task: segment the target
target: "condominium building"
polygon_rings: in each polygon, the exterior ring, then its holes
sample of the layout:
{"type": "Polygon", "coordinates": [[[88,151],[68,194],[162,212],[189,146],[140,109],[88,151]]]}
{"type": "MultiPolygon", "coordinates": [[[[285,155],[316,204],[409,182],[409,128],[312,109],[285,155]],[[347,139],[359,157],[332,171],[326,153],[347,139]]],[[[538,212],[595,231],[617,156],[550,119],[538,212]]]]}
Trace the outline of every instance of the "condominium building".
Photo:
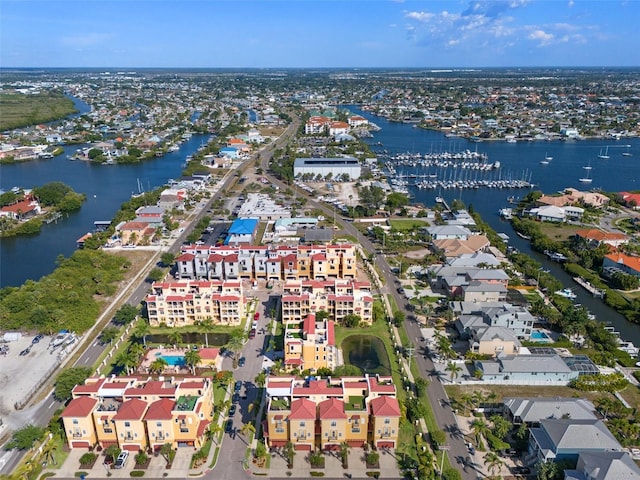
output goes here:
{"type": "Polygon", "coordinates": [[[212,281],[193,280],[189,281],[157,282],[152,285],[151,292],[146,298],[147,311],[150,325],[155,326],[162,324],[171,327],[178,327],[188,325],[192,325],[197,322],[209,322],[214,324],[231,325],[239,325],[245,313],[245,309],[242,282],[238,280],[212,281]]]}
{"type": "Polygon", "coordinates": [[[370,282],[360,282],[353,280],[344,280],[336,279],[323,281],[305,280],[288,281],[284,283],[282,299],[282,320],[284,324],[299,323],[310,314],[314,314],[319,311],[325,311],[329,313],[329,318],[340,324],[346,316],[354,314],[359,316],[362,322],[372,324],[373,299],[370,282]]]}
{"type": "Polygon", "coordinates": [[[338,350],[335,343],[334,322],[327,319],[317,320],[315,314],[308,314],[302,322],[285,323],[284,348],[285,355],[284,364],[286,368],[297,368],[301,371],[308,370],[314,373],[320,368],[328,368],[332,370],[338,365],[338,350]]]}
{"type": "Polygon", "coordinates": [[[265,428],[265,435],[271,448],[283,447],[290,441],[296,450],[312,451],[318,448],[325,450],[339,449],[341,443],[345,442],[354,447],[361,447],[367,444],[380,448],[396,448],[399,431],[399,425],[401,413],[394,386],[391,377],[372,376],[366,375],[362,377],[346,377],[339,379],[303,379],[296,377],[268,377],[266,385],[267,405],[267,418],[265,428]]]}
{"type": "Polygon", "coordinates": [[[356,248],[351,244],[328,244],[322,245],[279,246],[273,247],[250,245],[227,246],[187,245],[182,247],[182,253],[176,260],[178,276],[183,279],[256,279],[279,280],[316,279],[322,280],[330,278],[355,278],[357,273],[356,248]]]}
{"type": "Polygon", "coordinates": [[[179,379],[160,377],[156,379],[131,376],[127,377],[89,377],[84,383],[75,387],[72,392],[72,399],[61,415],[69,448],[88,448],[98,445],[104,448],[115,445],[122,449],[134,452],[159,449],[168,442],[173,447],[200,447],[203,443],[206,430],[213,417],[213,400],[211,379],[201,377],[190,377],[179,379]]]}

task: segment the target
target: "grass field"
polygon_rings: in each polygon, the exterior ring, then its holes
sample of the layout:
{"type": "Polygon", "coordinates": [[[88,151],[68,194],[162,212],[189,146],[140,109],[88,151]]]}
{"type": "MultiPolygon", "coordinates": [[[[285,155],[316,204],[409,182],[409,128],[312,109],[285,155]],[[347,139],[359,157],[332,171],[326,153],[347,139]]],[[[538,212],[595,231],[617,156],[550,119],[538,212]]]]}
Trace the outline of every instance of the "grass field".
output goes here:
{"type": "Polygon", "coordinates": [[[429,223],[425,221],[421,220],[409,219],[390,219],[389,222],[392,228],[401,232],[408,232],[420,227],[424,227],[429,225],[429,223]]]}
{"type": "Polygon", "coordinates": [[[539,222],[538,225],[543,233],[551,239],[556,240],[563,241],[574,235],[577,230],[584,229],[584,227],[568,225],[566,224],[543,222],[539,222]]]}
{"type": "Polygon", "coordinates": [[[28,95],[9,93],[4,93],[0,94],[0,110],[2,114],[0,117],[0,131],[15,128],[33,125],[63,118],[68,115],[76,112],[73,101],[66,97],[60,93],[51,92],[51,93],[28,95]]]}

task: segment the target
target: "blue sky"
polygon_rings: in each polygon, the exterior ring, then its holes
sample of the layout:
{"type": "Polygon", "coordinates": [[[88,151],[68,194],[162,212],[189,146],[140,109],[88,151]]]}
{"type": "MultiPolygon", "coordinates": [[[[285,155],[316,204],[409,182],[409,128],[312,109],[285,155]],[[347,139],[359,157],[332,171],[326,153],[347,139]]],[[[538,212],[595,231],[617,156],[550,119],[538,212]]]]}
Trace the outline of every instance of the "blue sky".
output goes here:
{"type": "Polygon", "coordinates": [[[59,1],[2,0],[0,7],[0,67],[169,67],[229,68],[258,67],[476,67],[529,66],[640,66],[639,0],[599,0],[497,0],[491,1],[309,0],[191,0],[101,1],[93,0],[59,1]]]}

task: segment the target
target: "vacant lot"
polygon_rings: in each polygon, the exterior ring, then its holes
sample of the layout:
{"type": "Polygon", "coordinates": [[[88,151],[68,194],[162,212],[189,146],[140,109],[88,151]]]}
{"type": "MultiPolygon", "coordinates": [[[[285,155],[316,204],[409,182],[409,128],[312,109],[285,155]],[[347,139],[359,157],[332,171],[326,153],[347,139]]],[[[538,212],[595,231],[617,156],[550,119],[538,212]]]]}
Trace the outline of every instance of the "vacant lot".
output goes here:
{"type": "Polygon", "coordinates": [[[580,230],[586,228],[584,227],[564,224],[560,224],[548,223],[540,222],[539,226],[542,232],[547,236],[552,239],[561,241],[566,240],[575,235],[575,231],[580,230]]]}
{"type": "Polygon", "coordinates": [[[72,100],[59,93],[53,93],[30,95],[7,93],[2,93],[0,96],[0,110],[2,114],[0,117],[0,131],[15,128],[33,125],[63,118],[68,115],[76,112],[72,100]]]}
{"type": "Polygon", "coordinates": [[[429,223],[423,220],[407,219],[399,219],[396,218],[388,220],[392,228],[401,232],[409,232],[421,227],[429,226],[429,223]]]}

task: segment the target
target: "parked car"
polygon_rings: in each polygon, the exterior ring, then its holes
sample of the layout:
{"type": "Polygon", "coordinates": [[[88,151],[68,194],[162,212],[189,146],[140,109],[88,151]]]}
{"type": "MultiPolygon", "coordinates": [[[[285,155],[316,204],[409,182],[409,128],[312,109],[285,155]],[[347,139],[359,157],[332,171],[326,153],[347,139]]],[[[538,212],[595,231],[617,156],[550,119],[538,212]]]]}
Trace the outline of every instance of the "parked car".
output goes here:
{"type": "Polygon", "coordinates": [[[234,390],[235,392],[239,392],[242,386],[242,381],[236,381],[234,385],[234,390]]]}
{"type": "Polygon", "coordinates": [[[512,472],[515,474],[521,474],[525,475],[530,473],[531,471],[529,467],[521,466],[515,466],[514,468],[513,466],[512,472]]]}
{"type": "Polygon", "coordinates": [[[467,446],[468,450],[471,455],[474,455],[475,453],[475,447],[470,443],[468,443],[467,446]]]}
{"type": "Polygon", "coordinates": [[[236,405],[231,405],[228,416],[231,417],[233,417],[235,414],[237,409],[236,405]]]}
{"type": "Polygon", "coordinates": [[[255,312],[254,317],[254,319],[255,321],[259,320],[260,316],[259,312],[255,312]]]}
{"type": "Polygon", "coordinates": [[[114,466],[115,469],[119,469],[124,467],[128,458],[129,454],[129,452],[125,450],[126,451],[121,451],[116,460],[114,466]]]}
{"type": "Polygon", "coordinates": [[[45,336],[41,334],[39,334],[35,336],[32,341],[32,344],[35,344],[39,342],[45,336]]]}
{"type": "Polygon", "coordinates": [[[256,329],[251,329],[251,331],[249,333],[249,339],[254,339],[256,335],[256,329]]]}
{"type": "Polygon", "coordinates": [[[25,356],[29,354],[30,352],[30,347],[28,347],[24,349],[18,354],[21,356],[25,356]]]}
{"type": "Polygon", "coordinates": [[[241,367],[243,367],[245,365],[246,361],[245,357],[241,357],[238,362],[238,366],[241,367]]]}
{"type": "Polygon", "coordinates": [[[233,429],[233,421],[230,419],[226,421],[225,427],[225,431],[226,433],[230,433],[233,429]]]}

